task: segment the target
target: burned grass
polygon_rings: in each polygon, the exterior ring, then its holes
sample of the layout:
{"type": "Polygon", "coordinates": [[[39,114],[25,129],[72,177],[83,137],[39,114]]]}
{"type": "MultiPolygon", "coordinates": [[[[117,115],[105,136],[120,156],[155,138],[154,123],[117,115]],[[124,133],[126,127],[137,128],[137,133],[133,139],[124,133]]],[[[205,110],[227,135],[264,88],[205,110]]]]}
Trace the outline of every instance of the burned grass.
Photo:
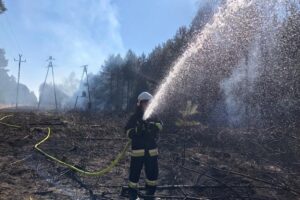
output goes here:
{"type": "MultiPolygon", "coordinates": [[[[205,127],[179,128],[169,125],[164,129],[159,141],[160,153],[160,180],[157,195],[164,199],[300,199],[300,169],[299,165],[300,151],[299,131],[296,123],[287,127],[271,127],[262,129],[246,128],[217,128],[205,127]],[[185,142],[186,146],[185,155],[183,151],[185,142]]],[[[40,147],[50,154],[66,162],[71,163],[82,169],[92,171],[101,169],[107,166],[123,148],[127,140],[123,130],[128,114],[118,114],[50,113],[21,112],[13,113],[13,117],[5,119],[6,123],[22,125],[22,128],[13,128],[0,125],[0,166],[1,172],[0,199],[124,199],[120,195],[122,186],[127,184],[129,161],[129,154],[111,172],[100,177],[91,177],[83,176],[47,158],[33,148],[35,144],[46,136],[45,128],[50,126],[53,132],[51,138],[40,147]]],[[[1,116],[12,114],[2,112],[1,116]]],[[[141,177],[141,187],[144,181],[141,177]]]]}

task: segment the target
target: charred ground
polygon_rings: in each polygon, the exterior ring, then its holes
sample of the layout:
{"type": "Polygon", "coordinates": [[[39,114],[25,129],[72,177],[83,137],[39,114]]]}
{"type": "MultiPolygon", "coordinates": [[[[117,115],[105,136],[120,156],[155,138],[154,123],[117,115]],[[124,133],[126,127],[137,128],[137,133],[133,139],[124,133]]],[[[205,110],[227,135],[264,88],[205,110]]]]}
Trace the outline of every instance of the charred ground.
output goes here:
{"type": "MultiPolygon", "coordinates": [[[[164,130],[161,135],[159,143],[160,151],[160,187],[157,195],[165,197],[161,199],[288,199],[300,199],[300,184],[299,157],[300,153],[299,138],[299,128],[295,122],[287,127],[270,127],[262,129],[242,128],[219,128],[201,125],[189,128],[179,128],[166,121],[164,130]],[[183,146],[186,141],[186,157],[183,153],[183,146]]],[[[129,162],[128,155],[109,173],[101,177],[87,177],[76,173],[48,159],[33,148],[35,144],[46,136],[45,127],[52,127],[52,137],[40,147],[60,159],[74,164],[80,168],[93,171],[103,168],[109,164],[124,146],[127,140],[123,129],[129,114],[107,114],[69,113],[1,112],[1,117],[6,115],[13,114],[10,118],[5,119],[6,123],[17,124],[23,127],[18,129],[1,125],[0,140],[0,151],[1,155],[0,159],[1,174],[0,195],[2,199],[123,199],[119,196],[122,185],[126,185],[129,162]]]]}

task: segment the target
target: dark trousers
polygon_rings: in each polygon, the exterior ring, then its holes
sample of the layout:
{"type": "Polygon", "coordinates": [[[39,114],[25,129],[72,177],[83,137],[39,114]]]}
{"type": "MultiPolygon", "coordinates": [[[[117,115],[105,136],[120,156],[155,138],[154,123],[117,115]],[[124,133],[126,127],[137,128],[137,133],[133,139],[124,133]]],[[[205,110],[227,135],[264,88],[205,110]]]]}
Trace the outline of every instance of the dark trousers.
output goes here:
{"type": "MultiPolygon", "coordinates": [[[[147,152],[146,155],[141,157],[131,157],[130,170],[129,177],[129,181],[133,183],[138,183],[143,166],[145,165],[146,183],[146,195],[154,195],[154,194],[156,190],[156,184],[153,183],[157,181],[158,175],[158,156],[150,156],[147,152]]],[[[137,197],[137,191],[138,190],[133,187],[129,187],[130,199],[136,199],[137,197]]],[[[148,198],[151,199],[153,198],[148,198]]]]}

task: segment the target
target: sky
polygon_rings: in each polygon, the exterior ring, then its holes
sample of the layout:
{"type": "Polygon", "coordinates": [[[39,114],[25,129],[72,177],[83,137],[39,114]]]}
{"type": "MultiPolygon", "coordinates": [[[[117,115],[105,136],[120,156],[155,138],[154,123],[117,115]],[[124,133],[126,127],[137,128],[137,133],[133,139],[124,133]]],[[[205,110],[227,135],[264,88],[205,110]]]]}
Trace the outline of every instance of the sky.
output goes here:
{"type": "Polygon", "coordinates": [[[186,25],[190,24],[198,9],[205,0],[4,0],[7,10],[4,14],[0,15],[0,48],[4,48],[6,52],[6,57],[9,61],[8,68],[11,75],[17,76],[17,62],[14,62],[14,58],[18,58],[19,53],[23,54],[23,59],[26,59],[26,63],[22,63],[20,82],[26,84],[32,92],[33,90],[37,95],[40,84],[44,81],[48,64],[47,60],[50,55],[56,59],[53,61],[55,74],[55,79],[58,84],[63,82],[73,71],[78,79],[82,72],[81,66],[87,64],[89,72],[94,73],[99,72],[102,64],[107,57],[112,54],[119,54],[124,55],[129,48],[139,55],[143,53],[149,53],[154,47],[172,37],[180,26],[186,25]]]}

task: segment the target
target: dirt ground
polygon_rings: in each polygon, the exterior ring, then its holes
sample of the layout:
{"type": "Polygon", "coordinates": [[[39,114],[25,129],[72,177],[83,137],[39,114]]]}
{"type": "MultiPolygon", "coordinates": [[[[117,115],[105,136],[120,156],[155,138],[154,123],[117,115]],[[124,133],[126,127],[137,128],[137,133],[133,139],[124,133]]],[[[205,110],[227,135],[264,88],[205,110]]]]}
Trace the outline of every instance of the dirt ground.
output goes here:
{"type": "MultiPolygon", "coordinates": [[[[34,145],[46,136],[46,127],[51,127],[52,133],[51,138],[40,146],[48,153],[66,162],[71,163],[80,168],[91,171],[101,169],[107,166],[122,149],[127,141],[123,129],[129,114],[109,114],[67,113],[7,112],[1,111],[0,117],[12,114],[12,116],[3,120],[3,122],[22,126],[22,128],[13,128],[0,124],[0,181],[0,199],[26,199],[30,200],[41,199],[126,199],[120,196],[122,186],[128,183],[129,151],[126,156],[111,172],[100,177],[89,177],[81,175],[49,159],[34,149],[34,145]]],[[[300,167],[299,158],[300,144],[297,126],[294,125],[288,128],[248,129],[211,128],[203,126],[191,128],[180,128],[172,126],[167,123],[159,141],[160,157],[160,173],[159,186],[157,194],[162,199],[300,199],[300,167]],[[184,144],[186,149],[184,154],[184,144]]],[[[142,174],[140,182],[142,187],[144,182],[142,174]]]]}

